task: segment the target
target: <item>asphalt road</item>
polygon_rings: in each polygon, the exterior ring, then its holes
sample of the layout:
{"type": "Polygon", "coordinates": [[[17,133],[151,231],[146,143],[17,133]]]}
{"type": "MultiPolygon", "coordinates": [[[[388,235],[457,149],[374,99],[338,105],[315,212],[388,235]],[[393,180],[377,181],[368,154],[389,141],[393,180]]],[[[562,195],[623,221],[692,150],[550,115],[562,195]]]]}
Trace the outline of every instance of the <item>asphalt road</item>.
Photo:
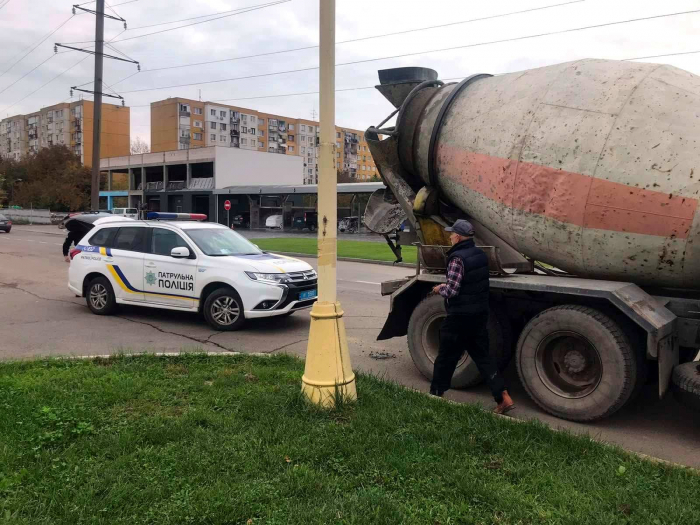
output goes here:
{"type": "MultiPolygon", "coordinates": [[[[16,226],[9,235],[0,233],[0,359],[15,359],[46,355],[83,355],[118,352],[202,350],[252,352],[285,352],[303,356],[306,349],[309,325],[308,313],[302,312],[283,319],[260,320],[252,323],[244,331],[231,333],[213,331],[197,316],[192,314],[134,307],[121,308],[117,316],[101,317],[90,314],[83,299],[74,297],[66,285],[68,264],[63,261],[60,250],[63,238],[52,228],[45,228],[46,233],[29,232],[29,227],[16,226]]],[[[700,415],[681,406],[670,395],[660,402],[655,395],[656,385],[647,386],[639,399],[608,419],[592,424],[577,424],[556,419],[541,412],[522,390],[511,365],[507,373],[511,383],[511,393],[518,407],[513,416],[524,419],[536,418],[554,427],[589,434],[597,439],[620,445],[628,449],[671,461],[700,468],[700,415]]],[[[343,307],[352,361],[354,369],[375,374],[423,391],[427,390],[428,383],[413,366],[404,337],[380,343],[375,340],[388,311],[388,298],[380,297],[379,286],[380,281],[401,277],[410,273],[411,269],[367,264],[341,262],[337,265],[339,298],[343,307]]],[[[483,386],[465,391],[450,391],[447,397],[455,401],[480,403],[487,407],[494,406],[487,390],[483,386]]],[[[315,259],[307,259],[314,266],[315,259]]]]}

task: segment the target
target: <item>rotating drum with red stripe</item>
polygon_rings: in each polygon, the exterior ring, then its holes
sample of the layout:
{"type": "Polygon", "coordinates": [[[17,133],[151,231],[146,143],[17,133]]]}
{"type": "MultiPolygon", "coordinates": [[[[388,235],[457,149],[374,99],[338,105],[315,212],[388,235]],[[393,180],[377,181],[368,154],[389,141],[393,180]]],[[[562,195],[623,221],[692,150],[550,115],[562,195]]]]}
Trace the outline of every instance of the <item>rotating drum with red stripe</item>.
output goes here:
{"type": "Polygon", "coordinates": [[[520,252],[580,276],[680,288],[700,288],[700,255],[698,205],[700,186],[700,77],[670,66],[602,60],[585,60],[476,80],[467,85],[443,108],[455,84],[425,90],[413,98],[400,119],[399,136],[401,163],[415,178],[440,189],[443,197],[485,225],[520,252]]]}

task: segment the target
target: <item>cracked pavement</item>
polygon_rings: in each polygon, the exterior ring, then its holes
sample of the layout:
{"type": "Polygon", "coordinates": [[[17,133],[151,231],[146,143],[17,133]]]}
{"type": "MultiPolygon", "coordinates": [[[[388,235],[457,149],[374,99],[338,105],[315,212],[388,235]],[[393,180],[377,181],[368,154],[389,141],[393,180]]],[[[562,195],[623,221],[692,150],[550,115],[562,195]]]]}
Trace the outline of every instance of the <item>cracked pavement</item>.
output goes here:
{"type": "MultiPolygon", "coordinates": [[[[306,350],[309,327],[308,311],[284,318],[256,320],[240,332],[215,332],[196,314],[135,307],[122,307],[115,316],[96,316],[89,311],[83,299],[74,297],[67,287],[67,265],[61,255],[62,235],[34,232],[17,225],[10,234],[0,233],[0,359],[17,359],[48,355],[91,355],[118,352],[172,352],[201,350],[219,352],[271,353],[284,352],[304,357],[306,350]]],[[[543,414],[527,396],[520,385],[512,363],[506,375],[511,384],[510,391],[519,408],[512,414],[519,418],[536,418],[554,427],[588,434],[597,439],[615,443],[632,450],[678,463],[700,467],[700,416],[678,404],[671,395],[660,401],[655,394],[656,385],[647,385],[638,400],[608,419],[592,424],[571,423],[543,414]]],[[[375,341],[388,312],[388,298],[380,297],[379,282],[411,274],[413,269],[343,262],[338,262],[338,292],[345,314],[345,324],[353,368],[361,372],[374,374],[423,391],[427,391],[428,383],[413,366],[404,337],[382,342],[375,341]]],[[[448,392],[447,397],[453,401],[481,403],[488,408],[493,402],[484,385],[469,390],[448,392]]],[[[314,266],[315,259],[307,259],[314,266]]]]}

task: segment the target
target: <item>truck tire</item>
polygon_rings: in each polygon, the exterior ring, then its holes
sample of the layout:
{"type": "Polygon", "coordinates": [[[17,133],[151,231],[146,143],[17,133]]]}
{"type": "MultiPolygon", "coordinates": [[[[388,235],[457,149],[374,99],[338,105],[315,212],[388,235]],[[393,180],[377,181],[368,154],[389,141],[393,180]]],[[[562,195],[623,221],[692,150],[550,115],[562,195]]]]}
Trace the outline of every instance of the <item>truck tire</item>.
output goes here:
{"type": "Polygon", "coordinates": [[[678,401],[696,410],[700,410],[700,362],[688,362],[676,366],[673,371],[672,380],[674,387],[674,395],[678,401]]]}
{"type": "Polygon", "coordinates": [[[596,309],[575,305],[565,305],[547,309],[529,321],[521,333],[516,350],[516,358],[518,374],[527,393],[543,410],[560,418],[575,421],[591,421],[607,417],[621,408],[630,398],[637,383],[637,352],[631,346],[625,332],[609,317],[596,309]]]}
{"type": "MultiPolygon", "coordinates": [[[[414,310],[409,321],[407,337],[409,350],[414,363],[418,369],[428,380],[432,380],[434,363],[439,347],[439,329],[446,314],[443,297],[436,295],[431,295],[421,301],[414,310]]],[[[512,333],[509,320],[501,308],[492,303],[490,307],[490,311],[488,327],[491,353],[496,356],[498,364],[501,370],[507,366],[512,353],[512,333]]],[[[466,388],[479,384],[482,379],[474,363],[466,352],[458,364],[452,379],[451,388],[466,388]]]]}

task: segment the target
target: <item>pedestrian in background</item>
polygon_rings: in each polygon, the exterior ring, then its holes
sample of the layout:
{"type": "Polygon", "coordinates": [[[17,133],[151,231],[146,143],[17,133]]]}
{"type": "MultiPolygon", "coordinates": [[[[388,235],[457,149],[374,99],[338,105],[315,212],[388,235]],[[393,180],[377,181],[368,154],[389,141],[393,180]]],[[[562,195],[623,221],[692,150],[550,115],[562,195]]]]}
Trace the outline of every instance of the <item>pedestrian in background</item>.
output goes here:
{"type": "Polygon", "coordinates": [[[496,359],[490,354],[488,329],[489,301],[489,277],[488,258],[482,250],[475,246],[473,225],[467,220],[457,220],[451,228],[445,228],[449,233],[452,247],[448,253],[447,282],[434,287],[433,291],[444,297],[447,316],[441,327],[439,337],[439,352],[434,364],[434,370],[430,393],[440,397],[450,388],[452,378],[458,362],[466,350],[476,365],[482,377],[490,388],[497,405],[493,412],[503,414],[516,407],[508,393],[505,381],[498,369],[496,359]]]}

